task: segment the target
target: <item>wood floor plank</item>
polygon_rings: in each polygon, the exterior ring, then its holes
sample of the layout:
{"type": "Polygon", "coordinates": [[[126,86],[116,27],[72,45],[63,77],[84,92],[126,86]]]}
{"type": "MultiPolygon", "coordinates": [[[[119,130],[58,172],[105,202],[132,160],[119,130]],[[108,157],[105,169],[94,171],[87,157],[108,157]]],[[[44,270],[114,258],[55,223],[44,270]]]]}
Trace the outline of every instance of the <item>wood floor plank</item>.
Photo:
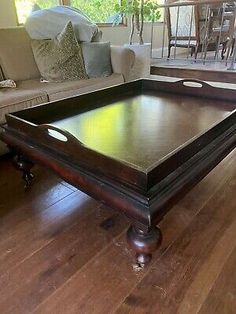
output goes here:
{"type": "MultiPolygon", "coordinates": [[[[69,220],[70,228],[66,228],[65,224],[58,230],[52,232],[56,238],[50,241],[34,254],[16,267],[2,276],[0,282],[0,302],[1,314],[6,313],[18,313],[29,312],[63,284],[95,255],[112,241],[127,225],[127,221],[124,216],[114,213],[111,209],[103,207],[97,202],[88,197],[88,202],[83,206],[82,202],[78,203],[78,198],[74,193],[73,198],[75,202],[69,201],[67,207],[64,201],[55,205],[61,209],[63,213],[71,211],[74,206],[74,213],[77,207],[77,215],[70,215],[70,220],[75,220],[73,225],[69,220]]],[[[43,240],[47,241],[47,232],[51,233],[52,226],[53,222],[43,231],[43,240]]],[[[52,207],[47,210],[55,213],[56,209],[52,207]]]]}
{"type": "MultiPolygon", "coordinates": [[[[186,227],[192,220],[195,215],[201,208],[209,197],[209,189],[205,196],[201,198],[197,208],[196,203],[186,209],[180,207],[181,203],[173,208],[165,218],[161,224],[164,236],[164,240],[161,248],[155,256],[151,265],[141,272],[137,272],[132,271],[130,264],[132,260],[132,255],[130,251],[126,249],[125,234],[121,234],[120,238],[116,238],[116,246],[112,245],[103,251],[102,254],[85,265],[83,269],[75,274],[67,283],[58,290],[35,310],[35,313],[54,313],[59,307],[63,313],[78,313],[79,310],[82,313],[109,313],[119,305],[120,300],[132,290],[146,274],[150,268],[156,263],[158,269],[158,259],[173,242],[176,238],[186,227]]],[[[222,176],[210,179],[214,181],[214,191],[222,182],[222,176]],[[215,183],[218,180],[218,184],[215,183]]],[[[230,175],[231,171],[229,167],[228,174],[222,163],[223,172],[230,175]]],[[[200,184],[209,184],[209,180],[200,184]]],[[[126,309],[122,309],[120,313],[125,313],[126,309]]],[[[214,177],[214,171],[211,175],[214,177]]]]}
{"type": "Polygon", "coordinates": [[[37,308],[33,313],[55,313],[58,308],[64,313],[110,313],[114,303],[119,302],[125,291],[131,287],[142,275],[141,273],[136,273],[131,269],[132,258],[131,254],[125,246],[126,245],[125,234],[117,239],[101,254],[89,262],[85,266],[81,271],[76,273],[62,288],[57,290],[54,294],[37,308]]]}
{"type": "Polygon", "coordinates": [[[121,306],[117,309],[116,313],[175,313],[180,305],[189,286],[198,272],[201,266],[215,246],[215,243],[219,241],[222,235],[227,229],[236,217],[236,198],[232,196],[235,190],[236,172],[234,171],[224,186],[209,201],[188,227],[174,244],[160,259],[156,265],[153,265],[149,272],[145,277],[125,300],[121,306]]]}
{"type": "Polygon", "coordinates": [[[195,206],[198,207],[200,202],[202,204],[207,202],[212,196],[219,187],[219,186],[223,186],[226,181],[231,173],[234,166],[236,162],[236,154],[234,150],[215,168],[202,180],[200,184],[196,185],[194,189],[187,194],[185,198],[181,200],[181,207],[184,207],[186,210],[195,206]]]}
{"type": "Polygon", "coordinates": [[[38,249],[43,241],[40,237],[42,230],[39,230],[39,224],[41,227],[50,223],[43,218],[47,216],[49,221],[49,216],[47,208],[51,205],[66,197],[74,192],[57,181],[53,176],[48,180],[46,180],[45,173],[42,169],[38,169],[38,174],[37,178],[39,182],[39,186],[32,187],[30,191],[24,192],[23,187],[15,186],[13,182],[13,188],[19,187],[14,196],[13,196],[8,194],[8,187],[4,189],[0,199],[0,211],[2,208],[5,212],[5,215],[1,217],[0,222],[0,275],[6,271],[13,267],[28,255],[33,253],[35,249],[38,249]]]}
{"type": "Polygon", "coordinates": [[[64,232],[66,228],[70,228],[76,221],[80,219],[81,212],[94,207],[98,207],[98,203],[80,191],[77,191],[64,198],[60,201],[51,206],[46,209],[42,208],[38,208],[37,212],[30,209],[30,212],[34,214],[28,216],[26,220],[14,227],[9,237],[0,242],[0,249],[1,253],[0,258],[0,275],[10,270],[29,256],[43,247],[56,238],[60,233],[64,232]]]}
{"type": "MultiPolygon", "coordinates": [[[[236,247],[236,218],[229,227],[223,234],[221,238],[212,251],[210,255],[203,264],[200,269],[189,288],[188,288],[183,300],[180,305],[177,312],[179,314],[198,313],[201,307],[215,283],[218,277],[229,257],[233,251],[236,247]]],[[[234,295],[235,301],[236,302],[236,295],[234,295]]],[[[211,313],[211,311],[207,311],[209,312],[204,313],[211,313]]],[[[236,284],[236,277],[235,279],[235,286],[236,284]]],[[[235,307],[236,310],[236,303],[235,307]]]]}
{"type": "MultiPolygon", "coordinates": [[[[220,283],[229,281],[228,295],[232,298],[234,287],[228,274],[233,267],[229,254],[234,244],[224,248],[224,258],[219,252],[228,235],[234,236],[233,222],[235,218],[232,208],[235,204],[232,196],[235,180],[228,180],[236,174],[236,155],[234,151],[181,201],[169,212],[161,223],[164,239],[161,247],[154,257],[152,262],[145,270],[139,271],[132,270],[133,254],[127,247],[125,236],[128,223],[125,218],[96,202],[50,173],[36,166],[36,179],[32,189],[28,194],[23,191],[20,175],[8,162],[0,163],[0,237],[0,314],[23,314],[32,312],[56,314],[79,313],[113,313],[117,308],[117,313],[167,313],[175,313],[188,298],[188,294],[192,296],[199,285],[194,286],[194,280],[204,275],[211,260],[216,260],[210,284],[203,287],[208,295],[201,314],[206,314],[209,306],[220,291],[220,283]],[[222,274],[217,279],[217,272],[222,270],[222,274]],[[221,206],[226,207],[222,214],[221,206]],[[216,202],[214,211],[211,206],[216,202]]],[[[205,296],[197,296],[198,308],[205,296]]],[[[219,309],[223,309],[223,303],[219,303],[219,309]]]]}
{"type": "Polygon", "coordinates": [[[236,248],[235,248],[224,267],[215,284],[209,294],[207,299],[198,313],[201,314],[207,314],[211,313],[218,314],[235,314],[236,310],[236,248]]]}
{"type": "Polygon", "coordinates": [[[8,165],[5,170],[5,162],[0,164],[0,178],[4,177],[4,182],[0,187],[0,237],[0,241],[3,235],[9,230],[8,223],[16,224],[25,220],[28,217],[23,214],[28,211],[24,209],[30,206],[33,210],[39,207],[46,208],[57,202],[59,200],[73,192],[70,188],[61,184],[61,180],[59,179],[50,172],[46,171],[40,167],[35,167],[34,173],[35,177],[34,183],[30,190],[26,191],[24,189],[24,185],[22,181],[20,173],[8,165]]]}
{"type": "MultiPolygon", "coordinates": [[[[79,310],[82,313],[110,313],[111,310],[133,286],[137,284],[147,271],[150,265],[138,273],[132,269],[133,257],[133,252],[128,249],[126,242],[126,229],[119,237],[113,240],[113,243],[92,260],[88,263],[67,282],[64,287],[55,292],[48,300],[36,309],[35,313],[53,313],[58,307],[62,309],[62,313],[78,313],[79,310]],[[59,306],[57,303],[63,297],[64,301],[59,306]]],[[[184,210],[177,206],[173,210],[173,215],[168,215],[165,221],[162,225],[162,229],[166,236],[160,249],[157,255],[161,255],[164,250],[168,247],[175,237],[178,232],[182,231],[183,225],[187,224],[188,220],[182,212],[184,210]]]]}

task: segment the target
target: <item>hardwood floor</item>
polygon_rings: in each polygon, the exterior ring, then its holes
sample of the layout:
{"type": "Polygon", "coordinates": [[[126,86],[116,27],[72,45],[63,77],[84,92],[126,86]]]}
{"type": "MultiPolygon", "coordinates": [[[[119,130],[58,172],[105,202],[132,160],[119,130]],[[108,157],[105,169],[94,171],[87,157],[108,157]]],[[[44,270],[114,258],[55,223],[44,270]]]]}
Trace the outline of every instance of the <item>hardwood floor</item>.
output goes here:
{"type": "Polygon", "coordinates": [[[173,207],[160,224],[164,238],[160,250],[154,254],[152,262],[144,269],[140,270],[133,265],[133,254],[127,246],[125,237],[129,222],[125,217],[97,202],[39,166],[34,168],[35,180],[32,189],[25,193],[19,173],[13,168],[9,159],[0,160],[0,314],[48,313],[52,314],[83,313],[157,313],[170,314],[174,313],[185,314],[234,314],[236,307],[236,210],[236,152],[235,150],[181,201],[173,207]]]}

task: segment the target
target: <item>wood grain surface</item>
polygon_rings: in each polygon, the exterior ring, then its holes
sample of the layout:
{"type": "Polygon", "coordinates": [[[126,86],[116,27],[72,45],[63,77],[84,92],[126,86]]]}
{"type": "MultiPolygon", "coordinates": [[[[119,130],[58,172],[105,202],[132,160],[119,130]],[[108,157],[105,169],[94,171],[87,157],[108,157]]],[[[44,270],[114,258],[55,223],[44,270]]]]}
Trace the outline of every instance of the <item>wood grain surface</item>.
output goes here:
{"type": "Polygon", "coordinates": [[[235,313],[236,303],[236,280],[235,276],[236,254],[235,227],[236,221],[236,199],[234,194],[236,185],[236,152],[234,151],[226,158],[167,214],[160,225],[164,235],[161,247],[154,255],[152,262],[144,269],[139,269],[132,264],[133,258],[132,252],[125,246],[125,235],[128,224],[126,218],[77,190],[42,168],[36,167],[34,172],[37,181],[29,191],[24,191],[19,173],[11,167],[10,159],[0,160],[0,253],[0,314],[48,313],[52,314],[83,313],[195,313],[208,314],[235,313]]]}

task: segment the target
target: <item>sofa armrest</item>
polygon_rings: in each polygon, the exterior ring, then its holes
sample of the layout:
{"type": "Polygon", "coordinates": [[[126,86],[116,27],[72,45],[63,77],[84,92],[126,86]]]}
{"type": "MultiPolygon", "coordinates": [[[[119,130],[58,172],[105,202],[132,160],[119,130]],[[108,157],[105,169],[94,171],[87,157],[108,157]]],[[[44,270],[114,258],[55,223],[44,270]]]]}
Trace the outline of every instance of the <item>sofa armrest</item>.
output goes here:
{"type": "Polygon", "coordinates": [[[125,47],[119,46],[111,46],[111,60],[113,71],[114,73],[118,73],[123,75],[125,81],[127,81],[129,77],[130,72],[134,64],[135,58],[135,53],[130,49],[125,47]]]}

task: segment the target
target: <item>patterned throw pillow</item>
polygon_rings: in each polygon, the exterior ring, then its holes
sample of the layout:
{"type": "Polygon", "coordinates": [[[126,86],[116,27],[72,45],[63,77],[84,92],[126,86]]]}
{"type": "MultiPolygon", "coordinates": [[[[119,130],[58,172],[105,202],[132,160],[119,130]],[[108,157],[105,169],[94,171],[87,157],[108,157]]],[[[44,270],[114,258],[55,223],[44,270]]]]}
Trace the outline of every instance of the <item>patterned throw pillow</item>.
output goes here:
{"type": "Polygon", "coordinates": [[[85,69],[81,50],[80,46],[77,41],[74,33],[72,23],[68,21],[68,23],[60,34],[54,39],[36,40],[32,40],[31,43],[35,60],[39,70],[43,78],[44,79],[50,82],[59,82],[69,80],[88,79],[85,69]]]}
{"type": "Polygon", "coordinates": [[[9,79],[7,80],[0,81],[0,89],[3,88],[16,88],[16,83],[12,80],[9,79]]]}

